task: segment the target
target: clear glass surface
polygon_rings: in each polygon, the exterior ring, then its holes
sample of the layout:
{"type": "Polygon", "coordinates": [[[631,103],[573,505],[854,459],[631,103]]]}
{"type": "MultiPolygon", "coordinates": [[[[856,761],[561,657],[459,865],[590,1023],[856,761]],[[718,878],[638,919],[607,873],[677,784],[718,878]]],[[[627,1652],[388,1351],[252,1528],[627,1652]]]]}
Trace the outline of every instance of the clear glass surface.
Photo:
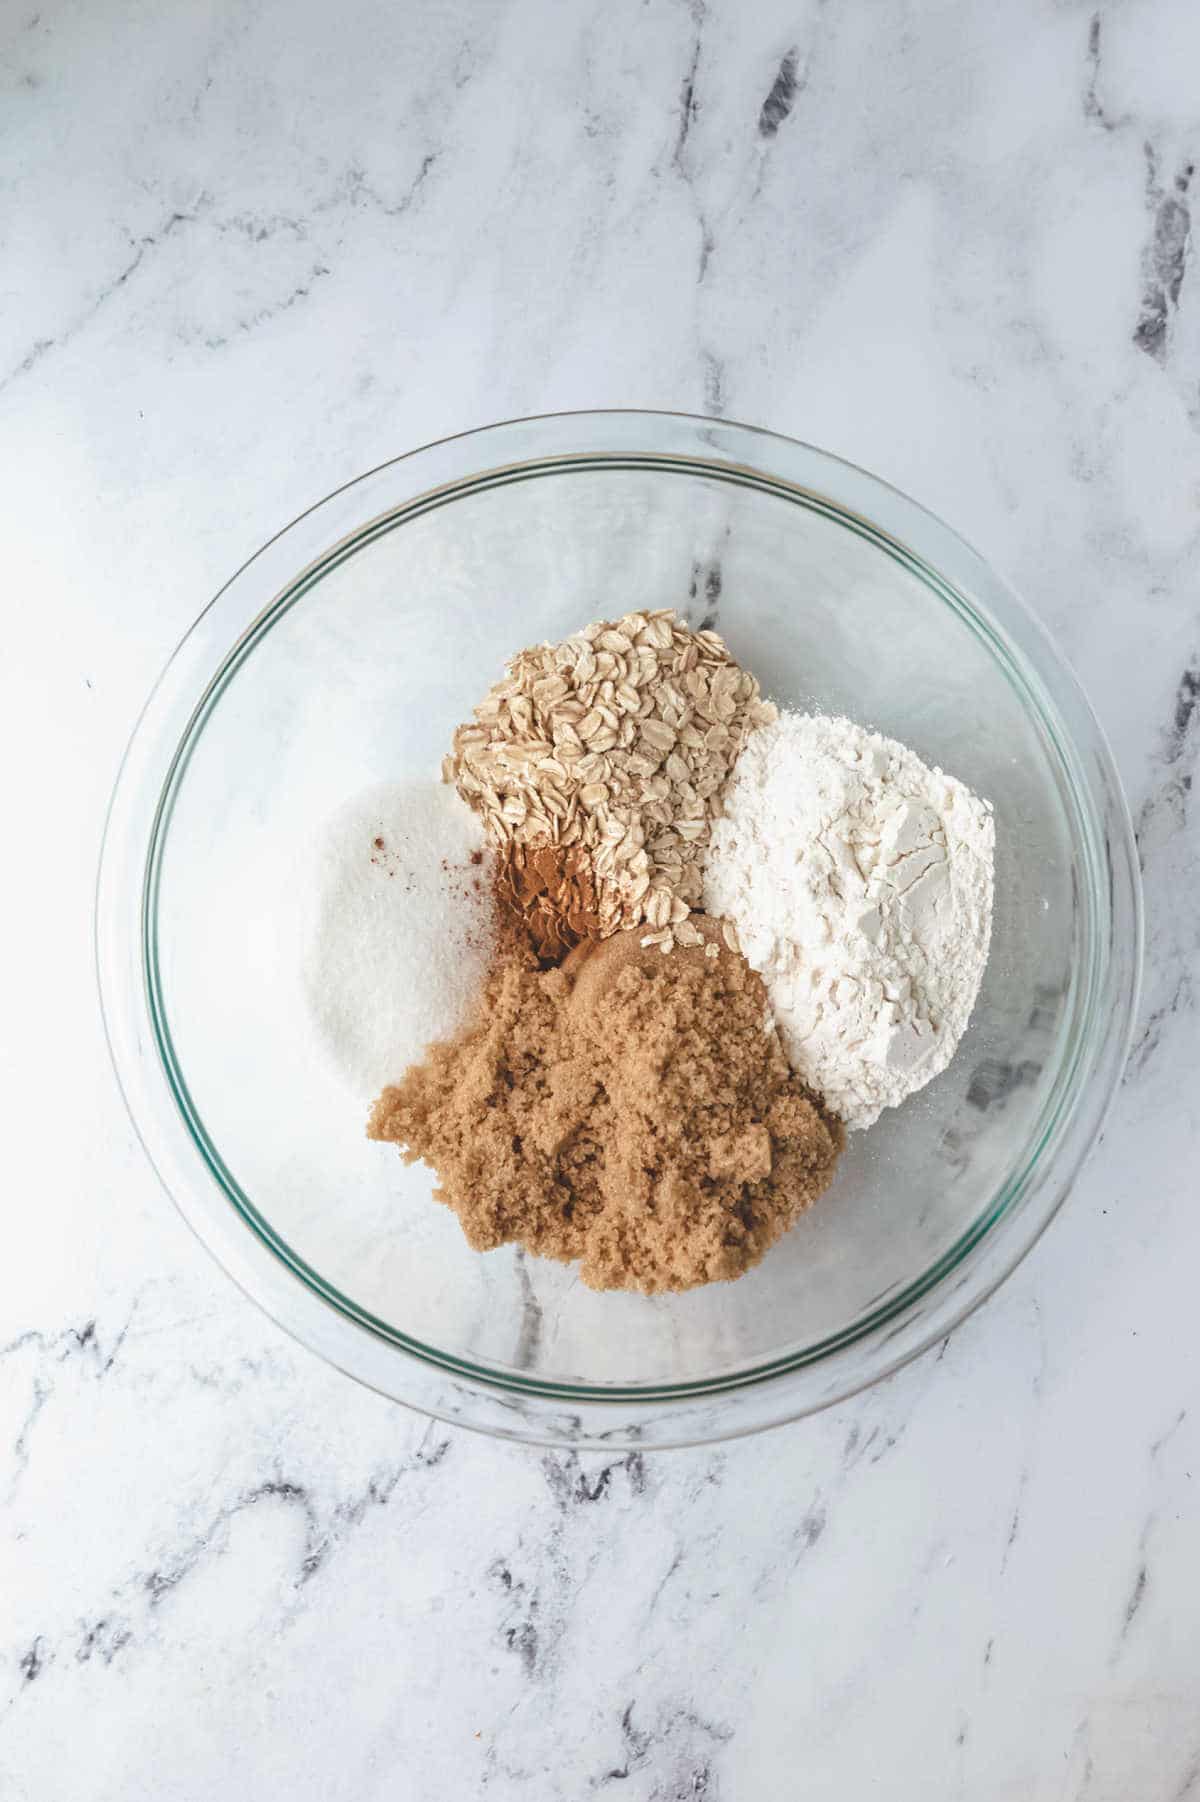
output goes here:
{"type": "Polygon", "coordinates": [[[118,1074],[139,1131],[170,1193],[228,1271],[288,1329],[364,1382],[437,1415],[521,1438],[583,1444],[674,1443],[741,1433],[827,1405],[912,1357],[995,1287],[1049,1220],[1095,1135],[1124,1060],[1140,964],[1140,901],[1130,825],[1104,740],[1074,681],[1017,599],[954,533],[886,485],[807,446],[723,422],[637,412],[514,421],[425,448],[340,490],[274,539],[222,591],[181,646],[140,719],[117,785],[100,877],[96,935],[103,1003],[118,1074]],[[656,1299],[589,1292],[572,1269],[506,1249],[479,1256],[431,1195],[431,1173],[364,1139],[362,1100],[346,1092],[312,1036],[294,1031],[306,908],[303,854],[329,814],[373,784],[430,778],[452,732],[519,645],[563,636],[590,618],[664,604],[717,627],[773,698],[788,706],[845,713],[909,744],[993,802],[997,826],[996,909],[991,957],[972,1024],[949,1071],[867,1133],[852,1135],[832,1189],[755,1270],[737,1282],[656,1299]]]}

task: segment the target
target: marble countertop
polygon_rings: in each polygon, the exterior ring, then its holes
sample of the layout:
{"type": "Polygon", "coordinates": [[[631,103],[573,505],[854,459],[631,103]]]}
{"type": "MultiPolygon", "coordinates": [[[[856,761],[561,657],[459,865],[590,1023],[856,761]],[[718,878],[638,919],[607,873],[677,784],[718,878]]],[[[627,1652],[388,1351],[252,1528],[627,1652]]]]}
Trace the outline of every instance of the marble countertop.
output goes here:
{"type": "Polygon", "coordinates": [[[1,439],[4,449],[6,803],[4,1098],[8,1238],[0,1265],[0,1793],[7,1802],[234,1802],[245,1796],[747,1802],[765,1797],[1177,1802],[1200,1797],[1200,1418],[1194,1288],[1199,1261],[1200,849],[1192,784],[1200,752],[1200,302],[1193,235],[1200,13],[1187,2],[986,1],[472,0],[232,0],[154,8],[123,0],[12,0],[0,22],[1,439]],[[721,1449],[602,1459],[525,1450],[434,1425],[356,1387],[288,1340],[231,1287],[162,1197],[117,1100],[94,1001],[88,915],[104,807],[130,723],[168,652],[222,579],[281,524],[348,477],[422,441],[506,415],[599,404],[723,412],[813,440],[875,469],[957,524],[1025,593],[1076,667],[1111,738],[1138,824],[1148,901],[1148,967],[1135,1051],[1103,1144],[1050,1233],[1000,1293],[938,1349],[870,1393],[806,1423],[721,1449]]]}

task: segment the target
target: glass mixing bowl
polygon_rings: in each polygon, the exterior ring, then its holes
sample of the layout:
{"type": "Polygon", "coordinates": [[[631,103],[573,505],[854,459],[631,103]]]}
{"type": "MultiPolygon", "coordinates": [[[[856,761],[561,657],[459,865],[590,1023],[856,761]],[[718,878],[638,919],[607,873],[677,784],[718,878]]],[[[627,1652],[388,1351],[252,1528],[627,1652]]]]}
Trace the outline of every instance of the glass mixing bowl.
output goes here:
{"type": "Polygon", "coordinates": [[[1126,1052],[1140,965],[1140,896],[1132,831],[1109,751],[1080,689],[1024,606],[960,538],[893,488],[813,448],[740,425],[676,415],[612,412],[513,421],[432,445],[374,471],[321,502],[263,548],[211,602],[172,658],[137,725],[116,786],[98,884],[97,949],[103,1005],[116,1069],[138,1132],[169,1193],[226,1270],[285,1328],[353,1376],[428,1413],[517,1439],[607,1447],[695,1442],[743,1433],[814,1411],[885,1375],[945,1333],[1009,1273],[1055,1212],[1098,1131],[1126,1052]],[[666,604],[719,629],[773,698],[790,707],[844,713],[908,744],[994,802],[997,831],[995,923],[990,960],[971,1026],[949,1071],[867,1133],[852,1134],[832,1190],[743,1279],[664,1299],[589,1292],[572,1269],[505,1248],[479,1256],[432,1194],[431,1173],[364,1139],[365,1097],[348,1093],[312,1036],[296,1029],[303,852],[330,813],[371,785],[433,776],[452,731],[521,645],[560,638],[593,617],[666,604]]]}

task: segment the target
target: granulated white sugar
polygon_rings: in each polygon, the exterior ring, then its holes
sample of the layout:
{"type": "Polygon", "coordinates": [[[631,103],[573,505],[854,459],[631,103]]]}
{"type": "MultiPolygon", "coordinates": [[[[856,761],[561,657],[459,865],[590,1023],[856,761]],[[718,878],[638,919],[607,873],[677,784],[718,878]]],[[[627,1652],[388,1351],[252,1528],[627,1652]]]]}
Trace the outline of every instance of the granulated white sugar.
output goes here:
{"type": "Polygon", "coordinates": [[[445,785],[433,780],[373,788],[343,807],[321,832],[311,877],[313,904],[307,921],[303,963],[304,989],[318,1037],[343,1078],[366,1099],[398,1080],[431,1041],[453,1035],[463,1024],[482,987],[491,941],[491,857],[480,820],[445,785]]]}

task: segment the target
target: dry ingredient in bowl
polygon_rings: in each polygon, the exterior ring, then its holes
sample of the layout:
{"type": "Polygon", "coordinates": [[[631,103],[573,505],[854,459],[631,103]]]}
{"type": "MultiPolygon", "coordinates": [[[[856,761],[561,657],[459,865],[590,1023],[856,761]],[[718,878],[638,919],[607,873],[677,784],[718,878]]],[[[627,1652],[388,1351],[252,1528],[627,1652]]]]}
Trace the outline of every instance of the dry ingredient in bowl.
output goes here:
{"type": "Polygon", "coordinates": [[[464,845],[446,858],[447,822],[417,808],[373,842],[379,864],[398,835],[413,911],[385,953],[379,897],[363,888],[357,935],[331,936],[325,967],[356,975],[376,960],[371,999],[419,991],[448,1021],[419,1063],[413,1037],[387,1073],[406,1072],[375,1101],[368,1134],[430,1165],[471,1246],[481,1251],[515,1241],[537,1254],[579,1262],[586,1284],[657,1294],[735,1277],[753,1265],[830,1183],[847,1127],[866,1127],[946,1067],[968,1022],[987,958],[992,910],[993,823],[989,806],[901,745],[839,718],[778,714],[714,633],[692,631],[668,609],[594,623],[565,642],[522,650],[455,736],[442,773],[468,805],[456,815],[481,841],[467,854],[477,871],[446,913],[439,877],[460,869],[464,845]]]}
{"type": "Polygon", "coordinates": [[[582,941],[600,937],[600,920],[590,859],[580,846],[528,846],[510,841],[496,854],[493,884],[499,947],[517,955],[532,967],[551,967],[582,941]]]}
{"type": "Polygon", "coordinates": [[[601,938],[621,928],[641,927],[665,951],[701,895],[703,854],[730,770],[749,732],[775,717],[775,708],[762,701],[757,680],[735,662],[715,632],[693,631],[669,609],[595,622],[563,642],[521,650],[474,711],[474,719],[458,728],[442,772],[501,845],[577,847],[590,858],[601,938]]]}
{"type": "Polygon", "coordinates": [[[476,1019],[455,1039],[431,1048],[426,1060],[375,1102],[369,1136],[401,1145],[407,1162],[423,1158],[439,1174],[438,1196],[457,1213],[469,1243],[481,1251],[515,1240],[536,1254],[581,1261],[581,1276],[591,1287],[657,1293],[735,1277],[753,1265],[830,1183],[843,1132],[790,1070],[770,1020],[763,983],[740,956],[722,945],[678,949],[667,959],[641,945],[636,931],[580,948],[564,967],[537,973],[516,957],[492,970],[476,1019]]]}
{"type": "Polygon", "coordinates": [[[864,1128],[946,1068],[969,1021],[987,959],[992,915],[994,827],[990,805],[901,745],[841,718],[786,714],[750,735],[725,795],[725,816],[714,828],[704,879],[704,906],[731,919],[748,962],[762,974],[791,1064],[850,1128],[864,1128]]]}
{"type": "Polygon", "coordinates": [[[493,858],[479,821],[435,780],[372,787],[344,806],[320,833],[305,885],[301,977],[316,1036],[343,1080],[359,1094],[371,1095],[422,1055],[428,1043],[455,1033],[475,1008],[494,950],[493,858]]]}

